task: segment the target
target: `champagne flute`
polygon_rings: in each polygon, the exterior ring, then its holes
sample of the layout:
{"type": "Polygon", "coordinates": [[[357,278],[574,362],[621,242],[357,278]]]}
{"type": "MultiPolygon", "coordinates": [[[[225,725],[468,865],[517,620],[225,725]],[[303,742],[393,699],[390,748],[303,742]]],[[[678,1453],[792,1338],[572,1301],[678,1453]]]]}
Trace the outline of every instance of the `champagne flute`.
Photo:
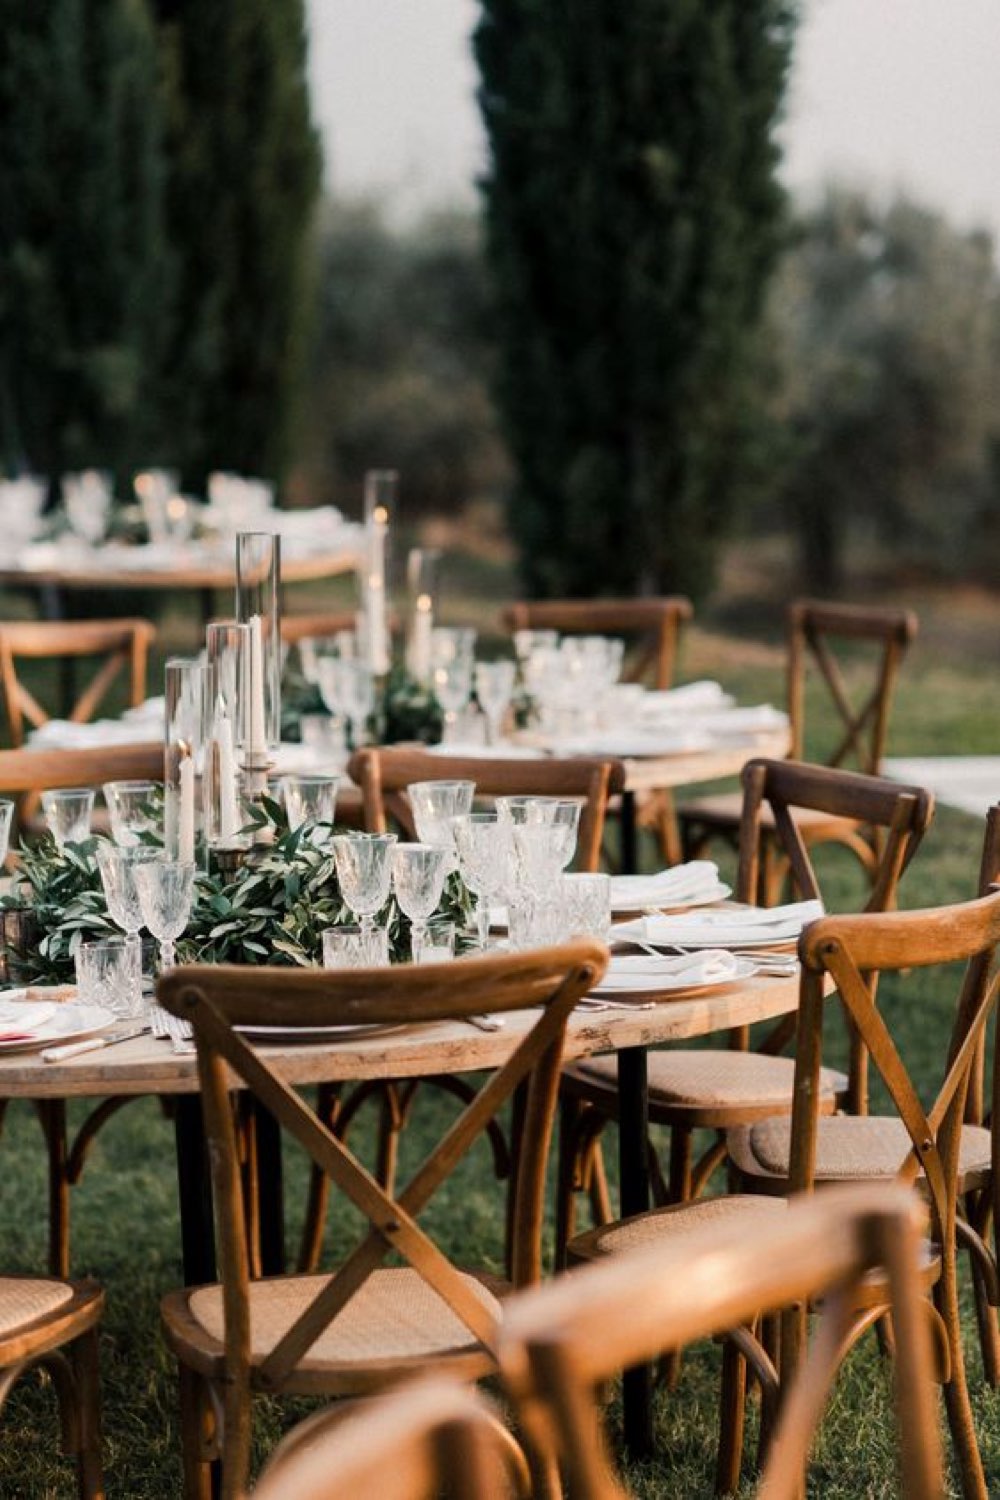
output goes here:
{"type": "Polygon", "coordinates": [[[500,742],[503,720],[513,696],[515,681],[515,667],[512,661],[503,660],[489,663],[479,662],[475,668],[475,688],[477,699],[487,719],[487,741],[492,747],[500,742]]]}
{"type": "Polygon", "coordinates": [[[440,902],[449,865],[449,850],[421,843],[398,844],[392,852],[393,889],[400,909],[411,921],[411,956],[414,963],[420,963],[424,944],[427,922],[440,902]]]}

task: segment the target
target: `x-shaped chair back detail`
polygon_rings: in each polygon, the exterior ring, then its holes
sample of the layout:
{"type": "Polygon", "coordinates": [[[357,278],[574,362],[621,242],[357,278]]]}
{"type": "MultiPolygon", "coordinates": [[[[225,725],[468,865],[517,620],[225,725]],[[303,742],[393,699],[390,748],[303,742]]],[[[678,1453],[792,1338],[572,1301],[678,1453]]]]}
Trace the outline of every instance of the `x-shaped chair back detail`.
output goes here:
{"type": "Polygon", "coordinates": [[[912,1184],[923,1171],[931,1210],[933,1235],[939,1244],[950,1245],[954,1238],[961,1138],[967,1095],[989,1017],[995,1008],[1000,974],[991,974],[1000,932],[1000,888],[965,904],[922,910],[824,918],[806,928],[798,947],[803,968],[798,1016],[798,1036],[789,1161],[789,1190],[804,1191],[814,1186],[818,1127],[819,1075],[822,1052],[822,1018],[828,975],[882,1080],[911,1143],[898,1177],[912,1184]],[[875,986],[879,973],[915,970],[957,962],[967,965],[958,999],[944,1078],[932,1105],[926,1110],[876,1001],[875,986]]]}
{"type": "Polygon", "coordinates": [[[566,1023],[575,1003],[603,973],[608,951],[596,942],[584,941],[525,954],[428,965],[332,973],[210,966],[178,968],[160,980],[159,995],[165,1008],[193,1024],[212,1167],[222,1271],[226,1347],[231,1379],[245,1378],[250,1359],[249,1278],[237,1141],[231,1105],[232,1075],[250,1090],[369,1221],[369,1232],[264,1359],[258,1383],[276,1389],[374,1270],[392,1253],[399,1253],[489,1351],[496,1352],[498,1321],[417,1222],[417,1216],[518,1085],[527,1086],[524,1138],[516,1187],[513,1281],[521,1286],[539,1278],[545,1167],[566,1023]],[[484,1011],[514,1013],[537,1007],[541,1012],[399,1193],[389,1194],[236,1028],[255,1025],[310,1026],[458,1021],[484,1011]]]}
{"type": "Polygon", "coordinates": [[[680,630],[694,616],[691,601],[683,596],[664,596],[650,599],[582,601],[572,600],[519,601],[505,608],[502,616],[505,626],[512,632],[519,629],[553,629],[565,634],[602,634],[627,637],[627,645],[635,647],[627,663],[624,681],[648,681],[651,687],[662,690],[670,687],[673,681],[680,630]]]}
{"type": "Polygon", "coordinates": [[[761,1500],[799,1500],[811,1444],[844,1351],[844,1335],[867,1273],[880,1267],[888,1283],[897,1347],[894,1376],[904,1494],[908,1500],[941,1500],[945,1497],[927,1322],[922,1313],[917,1267],[923,1213],[914,1193],[902,1187],[853,1186],[793,1201],[785,1212],[757,1225],[706,1226],[682,1237],[683,1243],[646,1246],[599,1261],[513,1300],[506,1310],[501,1341],[501,1374],[526,1431],[562,1464],[575,1500],[627,1500],[608,1462],[593,1392],[621,1371],[702,1338],[751,1324],[761,1314],[823,1296],[823,1317],[808,1360],[787,1395],[759,1490],[761,1500]]]}
{"type": "Polygon", "coordinates": [[[104,658],[91,680],[77,698],[67,717],[74,723],[89,722],[120,672],[128,671],[130,706],[137,706],[145,696],[147,654],[156,634],[155,627],[143,618],[104,621],[44,622],[19,622],[0,625],[0,680],[3,686],[11,738],[14,747],[24,744],[26,722],[38,728],[52,717],[18,678],[18,662],[25,660],[53,660],[99,656],[104,658]]]}
{"type": "Polygon", "coordinates": [[[829,604],[820,601],[800,600],[791,605],[788,616],[788,700],[792,737],[792,758],[802,759],[804,751],[806,677],[810,660],[815,664],[842,725],[841,737],[825,761],[836,768],[853,756],[858,770],[877,775],[884,752],[893,690],[903,656],[917,634],[917,620],[911,611],[829,604]],[[859,707],[853,704],[836,649],[844,644],[865,643],[874,648],[874,684],[859,707]]]}
{"type": "Polygon", "coordinates": [[[580,871],[598,870],[608,797],[624,790],[625,768],[621,761],[580,757],[526,759],[438,756],[425,751],[375,748],[357,751],[348,764],[349,775],[361,788],[366,829],[373,832],[385,832],[389,815],[410,839],[417,837],[405,788],[412,783],[433,780],[474,780],[477,796],[528,795],[563,797],[582,801],[575,865],[580,871]]]}

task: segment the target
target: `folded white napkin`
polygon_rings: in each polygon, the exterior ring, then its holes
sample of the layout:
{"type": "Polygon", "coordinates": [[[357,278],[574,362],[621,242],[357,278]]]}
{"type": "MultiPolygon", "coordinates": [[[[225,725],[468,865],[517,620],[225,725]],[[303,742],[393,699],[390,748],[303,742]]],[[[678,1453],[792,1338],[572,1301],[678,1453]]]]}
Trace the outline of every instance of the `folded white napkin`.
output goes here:
{"type": "Polygon", "coordinates": [[[160,736],[147,720],[145,724],[121,720],[100,720],[82,724],[54,719],[34,730],[28,739],[31,747],[37,749],[82,749],[140,743],[156,739],[160,736]]]}
{"type": "Polygon", "coordinates": [[[122,720],[134,723],[145,722],[156,722],[162,726],[165,713],[165,698],[161,695],[144,700],[141,704],[123,711],[122,720]]]}
{"type": "Polygon", "coordinates": [[[726,693],[718,682],[707,680],[701,680],[670,689],[646,692],[640,707],[643,713],[653,716],[668,713],[726,707],[733,702],[732,696],[726,693]]]}
{"type": "Polygon", "coordinates": [[[437,744],[426,747],[429,753],[444,757],[515,760],[536,760],[544,757],[544,752],[534,747],[504,743],[496,746],[487,746],[477,742],[465,743],[455,742],[437,744]]]}
{"type": "Polygon", "coordinates": [[[580,755],[636,758],[697,752],[710,746],[710,737],[702,728],[663,727],[644,726],[640,728],[546,737],[546,748],[555,755],[580,755]]]}
{"type": "Polygon", "coordinates": [[[696,953],[669,957],[655,958],[650,955],[612,955],[605,975],[592,991],[594,995],[625,991],[653,992],[657,990],[671,990],[711,984],[725,984],[737,978],[742,973],[740,962],[734,955],[722,949],[706,949],[696,953]]]}
{"type": "Polygon", "coordinates": [[[738,946],[792,941],[797,938],[804,927],[824,914],[823,904],[816,899],[772,908],[712,909],[671,916],[653,916],[618,925],[615,930],[616,937],[636,936],[655,946],[738,946]]]}
{"type": "Polygon", "coordinates": [[[648,906],[666,906],[691,904],[701,900],[721,899],[721,892],[729,889],[721,885],[717,864],[711,861],[697,860],[666,869],[652,875],[634,875],[613,877],[611,883],[611,902],[613,911],[629,911],[648,906]]]}

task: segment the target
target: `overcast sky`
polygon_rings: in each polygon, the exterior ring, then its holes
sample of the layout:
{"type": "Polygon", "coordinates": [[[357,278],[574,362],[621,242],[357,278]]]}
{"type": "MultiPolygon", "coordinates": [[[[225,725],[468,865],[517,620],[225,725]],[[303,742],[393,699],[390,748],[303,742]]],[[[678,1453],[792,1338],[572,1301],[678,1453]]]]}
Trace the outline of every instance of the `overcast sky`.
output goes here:
{"type": "MultiPolygon", "coordinates": [[[[784,137],[787,181],[806,192],[830,176],[888,191],[901,187],[965,225],[986,225],[1000,241],[1000,91],[995,80],[1000,53],[1000,0],[807,0],[800,30],[784,137]]],[[[478,0],[308,0],[314,105],[325,143],[328,181],[342,193],[378,191],[401,218],[428,206],[471,199],[484,148],[474,96],[476,77],[468,40],[479,9],[478,0]]]]}

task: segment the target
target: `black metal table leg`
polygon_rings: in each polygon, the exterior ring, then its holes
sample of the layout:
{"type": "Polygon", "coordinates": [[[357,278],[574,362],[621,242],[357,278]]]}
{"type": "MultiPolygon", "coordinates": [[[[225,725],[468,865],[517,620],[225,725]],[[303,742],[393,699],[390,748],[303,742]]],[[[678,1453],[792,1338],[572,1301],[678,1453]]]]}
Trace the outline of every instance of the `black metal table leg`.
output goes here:
{"type": "MultiPolygon", "coordinates": [[[[647,1153],[648,1111],[647,1058],[644,1047],[631,1047],[618,1052],[620,1212],[623,1218],[646,1211],[649,1207],[650,1183],[647,1153]]],[[[652,1420],[652,1368],[643,1364],[625,1372],[623,1382],[623,1411],[625,1444],[630,1456],[637,1458],[650,1456],[653,1445],[652,1420]]]]}
{"type": "Polygon", "coordinates": [[[285,1252],[283,1171],[280,1127],[272,1114],[258,1102],[254,1101],[258,1187],[261,1271],[263,1275],[279,1275],[285,1271],[285,1252]]]}
{"type": "Polygon", "coordinates": [[[184,1094],[176,1097],[175,1133],[184,1283],[189,1286],[215,1282],[217,1275],[211,1184],[200,1095],[184,1094]]]}
{"type": "Polygon", "coordinates": [[[636,802],[634,792],[624,791],[621,797],[619,821],[620,825],[621,851],[621,869],[623,874],[631,874],[638,873],[638,848],[636,802]]]}

